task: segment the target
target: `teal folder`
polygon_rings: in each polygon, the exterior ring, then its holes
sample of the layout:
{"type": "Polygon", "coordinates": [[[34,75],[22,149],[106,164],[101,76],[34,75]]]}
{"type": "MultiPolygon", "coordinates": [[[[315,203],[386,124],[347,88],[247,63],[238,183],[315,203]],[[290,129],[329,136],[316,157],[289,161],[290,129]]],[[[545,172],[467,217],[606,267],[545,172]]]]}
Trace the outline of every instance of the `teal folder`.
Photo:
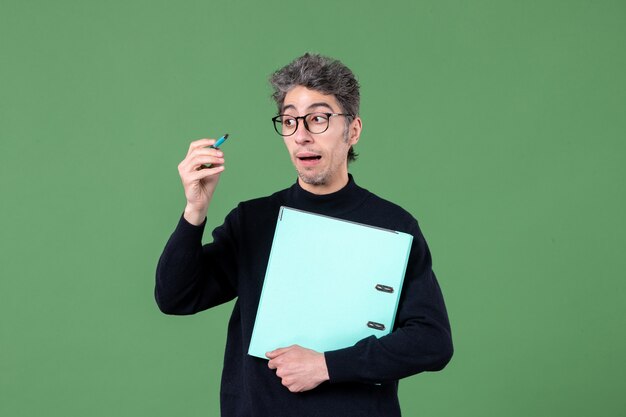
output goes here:
{"type": "Polygon", "coordinates": [[[380,337],[392,331],[412,241],[412,235],[338,219],[281,206],[248,354],[265,359],[265,352],[295,344],[321,352],[352,346],[360,340],[372,335],[380,337]]]}

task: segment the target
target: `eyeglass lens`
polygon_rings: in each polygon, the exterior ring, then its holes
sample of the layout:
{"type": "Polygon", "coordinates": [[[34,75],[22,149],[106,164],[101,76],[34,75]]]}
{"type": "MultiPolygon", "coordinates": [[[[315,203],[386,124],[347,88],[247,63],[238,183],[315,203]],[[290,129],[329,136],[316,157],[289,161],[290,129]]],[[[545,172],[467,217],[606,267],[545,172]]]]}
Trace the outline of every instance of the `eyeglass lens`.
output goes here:
{"type": "Polygon", "coordinates": [[[328,128],[329,122],[329,116],[324,113],[312,113],[304,116],[297,117],[285,115],[278,116],[274,121],[276,130],[278,133],[284,136],[288,136],[294,134],[299,124],[299,119],[303,119],[305,128],[310,132],[316,134],[325,132],[328,128]]]}

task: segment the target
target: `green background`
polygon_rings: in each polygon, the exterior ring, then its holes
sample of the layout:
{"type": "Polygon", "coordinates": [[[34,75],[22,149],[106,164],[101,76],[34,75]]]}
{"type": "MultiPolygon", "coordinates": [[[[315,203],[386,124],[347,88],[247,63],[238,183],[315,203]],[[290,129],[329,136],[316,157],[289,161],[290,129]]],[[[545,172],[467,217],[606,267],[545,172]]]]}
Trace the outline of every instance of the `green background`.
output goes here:
{"type": "Polygon", "coordinates": [[[138,1],[56,1],[0,0],[0,416],[218,416],[219,380],[230,303],[192,317],[168,317],[158,311],[152,297],[155,266],[161,250],[185,206],[176,168],[191,140],[230,132],[232,138],[224,149],[229,160],[210,214],[209,231],[240,201],[264,195],[292,184],[296,177],[288,157],[269,120],[275,113],[267,83],[268,74],[308,50],[338,57],[354,70],[362,85],[363,134],[357,150],[362,156],[350,169],[360,185],[405,207],[418,218],[434,255],[434,267],[444,291],[453,328],[456,354],[444,372],[413,376],[401,382],[400,393],[405,416],[617,416],[625,413],[626,292],[625,183],[626,173],[626,1],[318,1],[314,2],[138,1]]]}

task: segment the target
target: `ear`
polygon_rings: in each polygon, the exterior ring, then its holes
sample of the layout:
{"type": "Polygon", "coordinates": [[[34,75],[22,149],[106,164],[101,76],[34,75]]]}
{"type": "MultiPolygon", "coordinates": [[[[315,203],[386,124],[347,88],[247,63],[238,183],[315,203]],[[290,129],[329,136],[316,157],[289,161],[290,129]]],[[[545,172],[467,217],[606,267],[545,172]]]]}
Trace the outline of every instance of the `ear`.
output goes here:
{"type": "Polygon", "coordinates": [[[354,145],[359,141],[361,132],[362,130],[362,121],[359,116],[356,116],[354,120],[350,123],[349,128],[348,137],[350,145],[354,145]]]}

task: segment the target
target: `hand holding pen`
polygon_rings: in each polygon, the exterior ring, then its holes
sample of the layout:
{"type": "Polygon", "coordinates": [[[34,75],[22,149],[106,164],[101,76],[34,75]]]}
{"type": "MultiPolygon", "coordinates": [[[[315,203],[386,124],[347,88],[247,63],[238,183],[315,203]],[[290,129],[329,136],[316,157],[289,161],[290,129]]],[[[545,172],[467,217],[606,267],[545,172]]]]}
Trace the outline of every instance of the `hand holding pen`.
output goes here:
{"type": "Polygon", "coordinates": [[[185,219],[192,224],[199,225],[204,221],[208,207],[218,183],[221,172],[224,170],[224,153],[218,148],[228,138],[227,134],[217,140],[211,139],[202,139],[191,143],[185,159],[178,165],[178,169],[183,185],[187,202],[184,214],[185,219]]]}
{"type": "MultiPolygon", "coordinates": [[[[209,146],[208,148],[217,149],[228,139],[229,135],[227,132],[226,134],[219,138],[214,144],[209,146]]],[[[197,170],[211,168],[212,164],[204,164],[197,168],[197,170]]]]}

